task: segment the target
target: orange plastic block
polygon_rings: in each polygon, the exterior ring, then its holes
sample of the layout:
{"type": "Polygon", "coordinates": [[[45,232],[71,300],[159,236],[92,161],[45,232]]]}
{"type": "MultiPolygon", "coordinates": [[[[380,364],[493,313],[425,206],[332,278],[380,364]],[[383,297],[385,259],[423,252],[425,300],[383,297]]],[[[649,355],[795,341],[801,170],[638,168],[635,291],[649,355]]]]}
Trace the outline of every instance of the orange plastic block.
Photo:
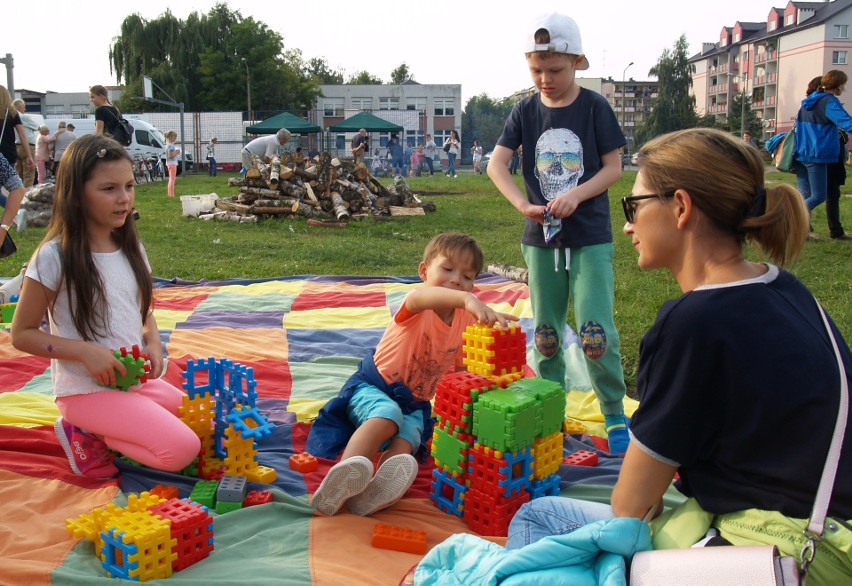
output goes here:
{"type": "Polygon", "coordinates": [[[303,453],[293,455],[289,459],[289,464],[290,468],[304,474],[317,470],[318,466],[317,459],[312,455],[306,452],[301,452],[303,453]]]}
{"type": "Polygon", "coordinates": [[[584,450],[580,450],[565,457],[562,462],[564,464],[579,466],[597,466],[599,459],[597,454],[593,452],[584,450]]]}
{"type": "Polygon", "coordinates": [[[177,487],[169,485],[158,484],[149,490],[150,493],[158,496],[166,500],[175,499],[179,498],[179,493],[177,487]]]}
{"type": "Polygon", "coordinates": [[[374,527],[371,543],[373,547],[393,550],[422,555],[427,551],[426,532],[417,530],[377,523],[374,527]]]}

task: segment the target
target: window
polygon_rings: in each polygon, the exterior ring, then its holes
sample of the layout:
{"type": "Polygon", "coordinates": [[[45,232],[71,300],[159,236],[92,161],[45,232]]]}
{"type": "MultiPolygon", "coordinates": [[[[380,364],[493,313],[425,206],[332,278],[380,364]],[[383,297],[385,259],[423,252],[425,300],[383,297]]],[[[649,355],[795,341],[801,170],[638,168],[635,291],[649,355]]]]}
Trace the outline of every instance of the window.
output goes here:
{"type": "Polygon", "coordinates": [[[54,115],[60,115],[64,114],[64,107],[61,105],[48,105],[45,109],[45,114],[54,115]]]}
{"type": "Polygon", "coordinates": [[[344,117],[344,98],[324,98],[323,105],[324,112],[323,113],[324,117],[344,117]]]}
{"type": "Polygon", "coordinates": [[[71,107],[72,118],[86,118],[90,113],[92,108],[91,104],[72,104],[71,107]]]}
{"type": "Polygon", "coordinates": [[[722,38],[720,41],[720,47],[724,47],[727,46],[727,38],[722,38]]]}
{"type": "Polygon", "coordinates": [[[338,151],[346,149],[348,145],[345,134],[335,134],[335,147],[338,151]]]}
{"type": "Polygon", "coordinates": [[[379,100],[379,110],[399,110],[399,98],[395,97],[380,97],[379,100]]]}
{"type": "Polygon", "coordinates": [[[735,42],[735,43],[740,41],[740,33],[735,33],[733,37],[733,42],[735,42]]]}
{"type": "Polygon", "coordinates": [[[411,147],[415,147],[425,142],[424,133],[418,130],[407,130],[406,133],[406,144],[411,147]]]}
{"type": "Polygon", "coordinates": [[[438,149],[441,150],[445,141],[450,137],[451,130],[447,130],[443,131],[435,131],[433,134],[433,139],[436,144],[438,149]]]}
{"type": "Polygon", "coordinates": [[[847,64],[847,51],[832,51],[832,64],[843,65],[847,64]]]}
{"type": "Polygon", "coordinates": [[[454,100],[451,98],[434,98],[434,116],[454,116],[454,100]]]}
{"type": "Polygon", "coordinates": [[[365,110],[370,111],[373,107],[372,98],[366,97],[355,97],[351,99],[351,105],[352,109],[364,111],[365,110]]]}
{"type": "Polygon", "coordinates": [[[848,38],[848,25],[834,25],[834,38],[840,38],[844,39],[848,38]]]}
{"type": "Polygon", "coordinates": [[[426,109],[426,97],[419,97],[417,98],[407,98],[406,110],[425,111],[426,109]]]}
{"type": "Polygon", "coordinates": [[[777,29],[777,21],[773,21],[775,20],[769,22],[768,31],[771,32],[777,29]]]}
{"type": "Polygon", "coordinates": [[[787,26],[791,25],[795,23],[795,14],[785,15],[785,26],[787,26]]]}

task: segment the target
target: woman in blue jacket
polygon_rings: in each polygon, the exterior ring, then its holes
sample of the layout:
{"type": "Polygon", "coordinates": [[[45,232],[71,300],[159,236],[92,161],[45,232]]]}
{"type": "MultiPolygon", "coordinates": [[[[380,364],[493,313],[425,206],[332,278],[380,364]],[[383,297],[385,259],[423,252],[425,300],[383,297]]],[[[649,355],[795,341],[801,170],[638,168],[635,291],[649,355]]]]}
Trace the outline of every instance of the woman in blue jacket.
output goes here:
{"type": "Polygon", "coordinates": [[[826,200],[828,191],[828,166],[838,161],[840,154],[839,128],[852,133],[852,118],[845,110],[838,97],[845,89],[848,75],[838,70],[830,70],[822,77],[822,86],[803,100],[797,116],[796,131],[795,160],[799,163],[797,170],[797,179],[799,191],[807,196],[805,201],[809,212],[826,200]]]}

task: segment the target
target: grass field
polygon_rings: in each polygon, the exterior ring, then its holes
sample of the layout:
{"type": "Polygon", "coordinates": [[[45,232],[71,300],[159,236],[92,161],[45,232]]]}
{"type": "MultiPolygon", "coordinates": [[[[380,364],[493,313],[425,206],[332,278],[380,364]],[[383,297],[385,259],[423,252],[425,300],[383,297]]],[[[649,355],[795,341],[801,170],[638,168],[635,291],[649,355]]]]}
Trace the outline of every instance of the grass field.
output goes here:
{"type": "MultiPolygon", "coordinates": [[[[523,225],[522,218],[497,191],[487,176],[476,176],[467,171],[452,179],[441,175],[408,179],[413,190],[438,207],[436,212],[402,221],[351,221],[345,229],[307,227],[306,220],[273,218],[254,224],[207,222],[182,216],[180,198],[168,199],[164,181],[137,186],[137,207],[141,215],[139,227],[155,276],[188,280],[268,277],[317,274],[350,275],[415,275],[425,242],[438,232],[455,230],[470,234],[479,241],[485,252],[487,261],[523,266],[519,243],[523,225]]],[[[636,264],[636,255],[622,229],[624,221],[619,199],[630,192],[636,172],[626,170],[621,180],[610,191],[615,245],[616,323],[621,335],[626,379],[633,386],[640,338],[652,323],[662,301],[678,296],[680,291],[667,271],[641,271],[636,264]]],[[[829,241],[823,205],[815,209],[813,223],[822,239],[808,243],[795,265],[789,267],[819,298],[848,339],[852,333],[852,241],[829,241]]],[[[190,174],[177,179],[177,196],[215,192],[221,196],[236,194],[237,189],[227,185],[230,175],[220,173],[217,178],[190,174]]],[[[13,234],[19,249],[16,255],[0,260],[0,276],[14,276],[44,235],[44,229],[30,228],[23,235],[13,234]]],[[[840,210],[848,231],[852,232],[852,198],[843,197],[840,210]]],[[[794,175],[771,173],[766,180],[794,182],[794,175]]]]}

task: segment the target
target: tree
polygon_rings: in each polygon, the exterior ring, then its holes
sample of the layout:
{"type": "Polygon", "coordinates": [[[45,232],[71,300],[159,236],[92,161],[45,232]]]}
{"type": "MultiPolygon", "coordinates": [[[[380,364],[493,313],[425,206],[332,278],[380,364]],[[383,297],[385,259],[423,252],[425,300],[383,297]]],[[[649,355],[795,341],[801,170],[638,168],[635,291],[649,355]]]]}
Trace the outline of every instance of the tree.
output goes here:
{"type": "Polygon", "coordinates": [[[737,134],[741,133],[743,126],[741,122],[742,119],[743,107],[745,111],[745,130],[751,133],[753,137],[763,140],[763,125],[760,117],[759,119],[751,106],[751,97],[742,93],[733,94],[728,110],[726,129],[737,134]],[[743,98],[745,102],[743,105],[743,98]]]}
{"type": "Polygon", "coordinates": [[[484,93],[470,99],[467,103],[462,114],[462,137],[466,146],[472,145],[473,139],[478,139],[485,152],[492,150],[502,131],[514,103],[510,99],[494,100],[484,93]]]}
{"type": "Polygon", "coordinates": [[[126,17],[109,51],[111,68],[125,86],[125,95],[118,106],[125,110],[147,111],[169,109],[165,106],[140,101],[143,76],[148,76],[176,101],[184,103],[187,110],[241,110],[245,108],[248,76],[251,88],[253,108],[260,110],[306,109],[312,106],[320,93],[319,86],[298,50],[284,51],[283,38],[263,23],[230,10],[225,4],[217,4],[206,14],[191,13],[184,22],[176,18],[168,11],[150,22],[135,14],[126,17]]]}
{"type": "Polygon", "coordinates": [[[689,63],[687,51],[688,44],[684,34],[674,43],[673,51],[666,48],[655,66],[650,69],[649,74],[658,77],[658,97],[654,100],[651,113],[643,125],[637,128],[635,135],[635,149],[648,140],[658,135],[677,130],[695,127],[699,121],[695,109],[696,101],[689,91],[692,84],[691,77],[695,70],[695,66],[689,63]]]}
{"type": "Polygon", "coordinates": [[[378,77],[364,70],[363,70],[349,77],[345,83],[355,85],[382,85],[383,81],[378,77]]]}
{"type": "Polygon", "coordinates": [[[414,80],[414,76],[410,71],[406,63],[404,62],[401,64],[391,72],[390,79],[390,84],[401,84],[409,80],[414,80]]]}
{"type": "Polygon", "coordinates": [[[344,83],[344,78],[343,73],[339,70],[332,70],[325,58],[316,57],[309,60],[307,64],[307,73],[319,84],[339,85],[344,83]]]}

